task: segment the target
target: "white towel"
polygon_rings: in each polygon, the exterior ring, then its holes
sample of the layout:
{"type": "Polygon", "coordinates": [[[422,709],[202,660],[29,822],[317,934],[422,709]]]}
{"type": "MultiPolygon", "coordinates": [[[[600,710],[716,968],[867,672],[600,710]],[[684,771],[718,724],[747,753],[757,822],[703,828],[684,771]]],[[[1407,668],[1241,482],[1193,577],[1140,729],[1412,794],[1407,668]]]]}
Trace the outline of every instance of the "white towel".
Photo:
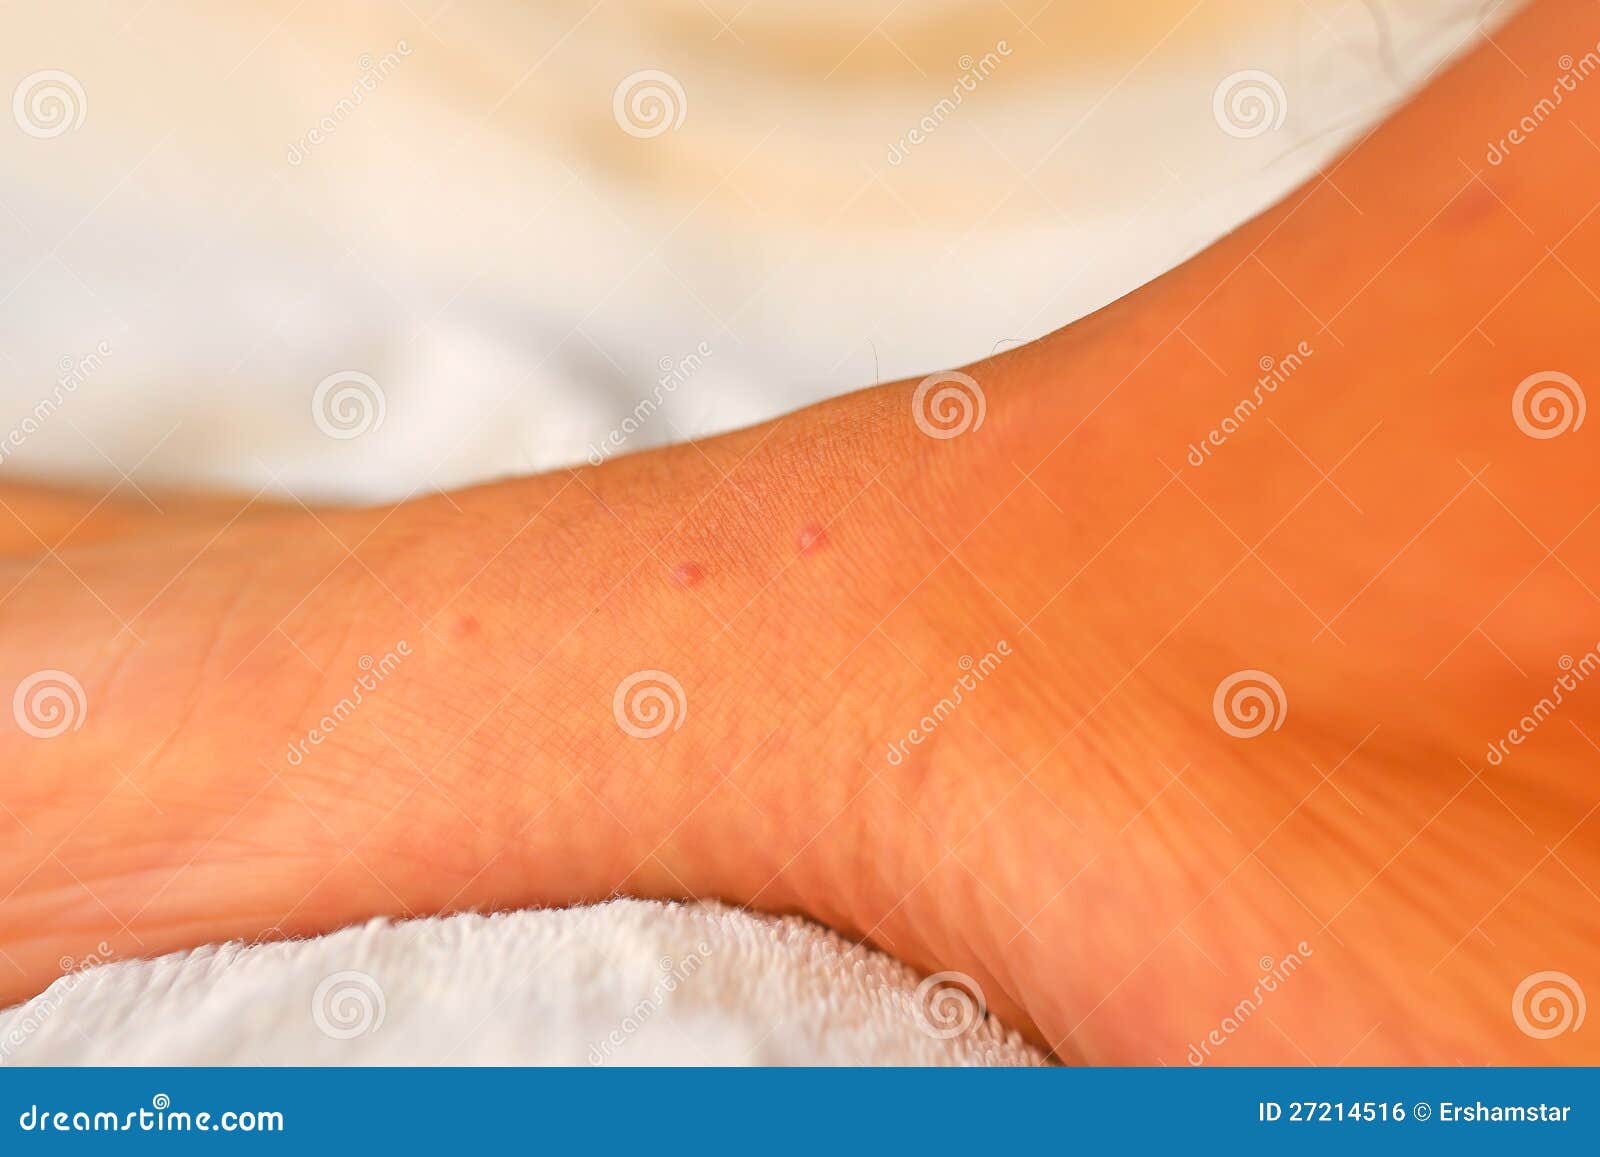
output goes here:
{"type": "Polygon", "coordinates": [[[804,919],[763,916],[728,907],[620,900],[588,907],[367,924],[306,941],[212,946],[153,959],[106,963],[68,973],[37,998],[0,1016],[0,1063],[63,1065],[749,1064],[1036,1065],[1043,1055],[981,1012],[984,996],[971,979],[948,974],[931,984],[883,953],[853,945],[804,919]]]}

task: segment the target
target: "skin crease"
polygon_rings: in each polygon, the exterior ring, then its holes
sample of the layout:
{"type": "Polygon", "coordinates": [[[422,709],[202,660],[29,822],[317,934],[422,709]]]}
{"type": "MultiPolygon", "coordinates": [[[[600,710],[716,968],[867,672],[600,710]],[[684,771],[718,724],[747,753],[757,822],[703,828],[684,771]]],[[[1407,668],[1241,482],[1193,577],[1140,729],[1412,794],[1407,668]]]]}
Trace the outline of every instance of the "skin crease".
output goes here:
{"type": "Polygon", "coordinates": [[[1582,685],[1498,766],[1486,753],[1600,637],[1600,467],[1591,424],[1534,439],[1512,420],[1517,383],[1548,369],[1600,384],[1600,89],[1582,84],[1498,166],[1483,156],[1555,83],[1557,58],[1600,43],[1594,5],[1548,0],[1527,9],[1303,190],[1157,282],[1040,341],[966,368],[986,395],[984,424],[954,438],[929,438],[913,420],[914,381],[878,387],[715,440],[381,509],[321,510],[210,499],[146,505],[12,486],[0,490],[0,688],[45,668],[70,671],[85,689],[81,726],[48,740],[0,729],[0,1001],[29,997],[103,940],[122,958],[234,937],[315,933],[368,917],[590,901],[613,895],[706,896],[812,916],[927,968],[966,972],[992,1009],[1068,1062],[1184,1064],[1207,1041],[1206,1063],[1600,1063],[1600,1034],[1578,1031],[1541,1038],[1520,1029],[1512,998],[1523,978],[1551,969],[1600,994],[1600,686],[1582,685]],[[1243,739],[1218,726],[1216,688],[1243,670],[1268,671],[1285,693],[1277,728],[1243,739]],[[636,739],[612,714],[618,685],[637,671],[667,672],[684,696],[661,735],[636,739]],[[287,758],[378,658],[408,652],[298,764],[287,758]],[[1283,381],[1195,467],[1187,453],[1253,392],[1269,356],[1283,381]],[[1240,1004],[1293,952],[1294,974],[1241,1013],[1240,1004]],[[949,718],[921,721],[993,652],[949,718]]]}

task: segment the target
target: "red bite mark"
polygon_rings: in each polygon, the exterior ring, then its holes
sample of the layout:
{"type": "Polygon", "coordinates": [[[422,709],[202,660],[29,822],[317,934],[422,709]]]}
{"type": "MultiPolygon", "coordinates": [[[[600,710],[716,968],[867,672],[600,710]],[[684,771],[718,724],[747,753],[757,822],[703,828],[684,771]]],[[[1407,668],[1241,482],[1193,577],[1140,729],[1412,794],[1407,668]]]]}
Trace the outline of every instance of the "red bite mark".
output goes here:
{"type": "Polygon", "coordinates": [[[681,587],[688,588],[696,585],[704,578],[704,571],[699,565],[693,562],[685,561],[678,564],[673,568],[672,575],[674,582],[681,587]]]}
{"type": "Polygon", "coordinates": [[[797,544],[799,551],[803,554],[810,553],[826,545],[828,541],[828,536],[825,528],[816,523],[807,523],[799,532],[797,538],[797,544]]]}
{"type": "Polygon", "coordinates": [[[1459,227],[1472,225],[1492,216],[1503,215],[1509,223],[1515,220],[1506,209],[1503,203],[1488,186],[1480,180],[1469,184],[1441,213],[1442,221],[1448,225],[1459,227]]]}
{"type": "Polygon", "coordinates": [[[464,614],[455,619],[453,626],[453,635],[458,638],[466,638],[476,634],[480,628],[480,621],[472,615],[464,614]]]}

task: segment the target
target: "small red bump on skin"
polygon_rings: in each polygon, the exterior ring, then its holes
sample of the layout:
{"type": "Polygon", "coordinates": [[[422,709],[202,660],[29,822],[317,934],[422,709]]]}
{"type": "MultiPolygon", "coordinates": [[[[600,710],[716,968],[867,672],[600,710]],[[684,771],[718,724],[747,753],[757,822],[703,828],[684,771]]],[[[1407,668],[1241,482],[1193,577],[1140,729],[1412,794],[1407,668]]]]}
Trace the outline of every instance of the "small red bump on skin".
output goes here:
{"type": "Polygon", "coordinates": [[[472,615],[462,615],[455,620],[453,630],[455,637],[460,638],[469,637],[477,633],[480,627],[480,622],[472,615]]]}
{"type": "Polygon", "coordinates": [[[692,587],[699,583],[704,577],[703,569],[695,563],[686,561],[678,564],[673,568],[672,575],[674,580],[680,587],[687,588],[692,587]]]}
{"type": "Polygon", "coordinates": [[[1494,192],[1481,181],[1474,181],[1446,207],[1441,216],[1447,225],[1464,228],[1496,214],[1504,214],[1509,221],[1514,220],[1494,192]]]}
{"type": "Polygon", "coordinates": [[[807,523],[800,531],[797,537],[797,546],[802,554],[810,553],[826,545],[828,541],[827,531],[817,523],[807,523]]]}

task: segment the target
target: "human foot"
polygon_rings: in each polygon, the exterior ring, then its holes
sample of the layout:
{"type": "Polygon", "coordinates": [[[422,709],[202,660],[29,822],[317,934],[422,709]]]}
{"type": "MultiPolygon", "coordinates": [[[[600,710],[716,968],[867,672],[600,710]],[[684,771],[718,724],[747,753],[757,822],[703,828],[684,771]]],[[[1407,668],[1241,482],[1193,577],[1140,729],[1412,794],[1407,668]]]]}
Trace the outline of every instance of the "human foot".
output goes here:
{"type": "Polygon", "coordinates": [[[969,602],[1003,607],[973,639],[1008,633],[1018,654],[946,724],[924,766],[901,780],[927,830],[925,900],[902,901],[886,927],[947,912],[944,927],[1060,1055],[1102,1062],[1593,1062],[1593,1037],[1578,1033],[1600,941],[1596,807],[1600,701],[1583,682],[1600,664],[1600,472],[1582,420],[1582,383],[1598,376],[1592,341],[1600,280],[1600,111],[1593,93],[1572,94],[1509,164],[1477,164],[1483,145],[1550,91],[1549,62],[1600,41],[1592,9],[1546,3],[1532,8],[1300,194],[1170,275],[1080,324],[972,372],[989,391],[988,423],[958,445],[974,448],[972,503],[925,519],[987,583],[969,602]],[[974,766],[1009,784],[998,797],[974,790],[974,766]],[[1253,689],[1258,716],[1234,714],[1229,690],[1253,689]]]}
{"type": "MultiPolygon", "coordinates": [[[[123,954],[157,951],[224,936],[319,930],[376,913],[577,901],[609,894],[706,895],[810,913],[926,966],[968,972],[991,1005],[1070,1059],[1174,1062],[1205,1042],[1203,1061],[1582,1059],[1585,1036],[1536,1037],[1509,1007],[1523,979],[1553,970],[1579,983],[1594,962],[1593,708],[1579,695],[1500,767],[1483,750],[1548,690],[1539,673],[1593,647],[1597,479],[1578,437],[1528,438],[1511,416],[1516,383],[1543,368],[1593,377],[1587,345],[1600,247],[1582,188],[1540,174],[1600,171],[1580,132],[1542,134],[1507,168],[1475,176],[1456,160],[1528,95],[1480,54],[1304,194],[1146,290],[1047,340],[973,369],[985,420],[948,439],[918,382],[885,387],[714,442],[376,512],[278,512],[228,525],[95,543],[15,565],[0,613],[0,673],[11,687],[46,667],[72,672],[84,688],[85,726],[48,740],[7,732],[7,804],[23,833],[7,843],[0,943],[18,967],[13,996],[42,985],[55,959],[109,937],[123,954]],[[1245,671],[1265,671],[1272,721],[1258,734],[1215,693],[1245,671]],[[630,714],[629,691],[655,682],[665,716],[630,714]],[[1268,355],[1275,384],[1239,419],[1268,355]]],[[[1576,7],[1548,5],[1496,38],[1530,73],[1555,45],[1600,39],[1576,7]]],[[[1564,109],[1592,137],[1592,101],[1564,109]]]]}

